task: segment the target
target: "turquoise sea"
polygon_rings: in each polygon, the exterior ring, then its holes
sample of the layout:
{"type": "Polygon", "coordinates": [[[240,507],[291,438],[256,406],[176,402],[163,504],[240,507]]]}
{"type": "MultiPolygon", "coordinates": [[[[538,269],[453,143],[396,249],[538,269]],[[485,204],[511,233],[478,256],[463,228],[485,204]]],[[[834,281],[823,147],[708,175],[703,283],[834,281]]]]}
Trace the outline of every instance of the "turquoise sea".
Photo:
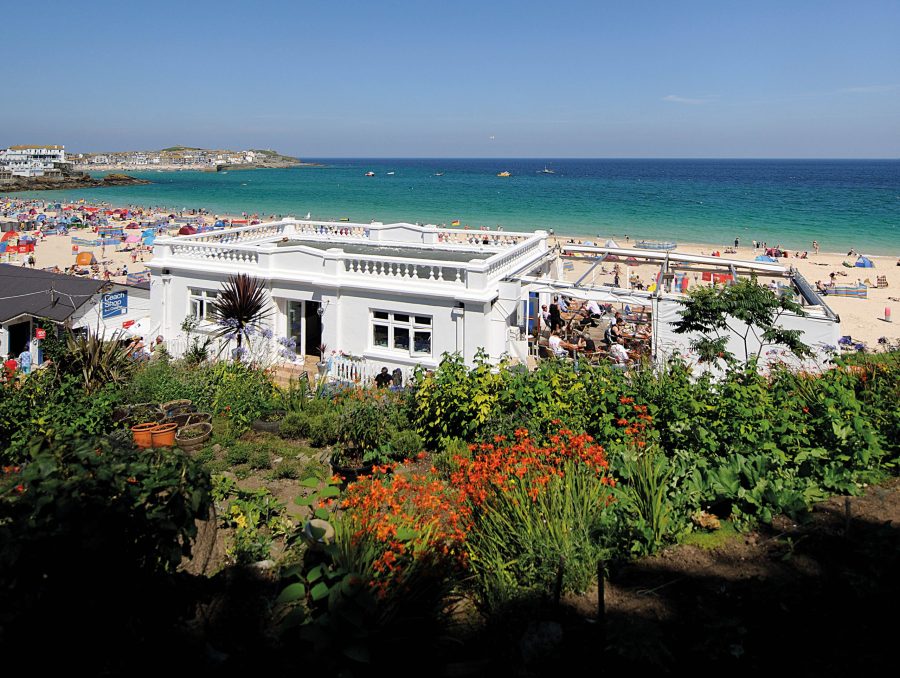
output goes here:
{"type": "Polygon", "coordinates": [[[373,220],[449,224],[456,219],[472,227],[501,225],[507,230],[554,229],[556,234],[588,237],[669,240],[726,246],[738,236],[745,245],[754,239],[792,249],[811,249],[811,242],[817,239],[823,251],[857,250],[873,254],[900,254],[900,160],[880,161],[834,160],[741,160],[549,159],[304,159],[324,166],[274,170],[230,171],[226,173],[180,172],[130,172],[152,181],[151,185],[68,191],[45,191],[19,194],[45,199],[105,201],[114,205],[162,205],[172,208],[204,208],[214,213],[306,216],[368,222],[373,220]],[[510,178],[495,176],[508,170],[510,178]]]}

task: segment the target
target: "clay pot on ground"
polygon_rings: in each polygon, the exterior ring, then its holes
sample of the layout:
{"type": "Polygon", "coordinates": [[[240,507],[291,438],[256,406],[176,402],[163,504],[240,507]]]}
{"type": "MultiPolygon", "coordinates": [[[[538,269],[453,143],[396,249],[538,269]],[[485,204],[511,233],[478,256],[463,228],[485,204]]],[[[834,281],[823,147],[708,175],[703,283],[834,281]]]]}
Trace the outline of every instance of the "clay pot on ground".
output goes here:
{"type": "Polygon", "coordinates": [[[173,414],[173,411],[179,408],[192,405],[192,401],[189,399],[178,399],[162,403],[159,407],[168,415],[173,414]]]}
{"type": "Polygon", "coordinates": [[[180,414],[167,417],[164,423],[176,423],[179,429],[185,426],[189,423],[189,419],[194,415],[190,414],[180,414]]]}
{"type": "Polygon", "coordinates": [[[131,427],[134,444],[138,447],[143,449],[148,448],[153,446],[152,435],[152,431],[159,425],[155,422],[148,422],[140,424],[131,427]]]}
{"type": "Polygon", "coordinates": [[[175,437],[178,426],[174,423],[164,423],[158,425],[151,430],[152,442],[152,447],[173,447],[175,443],[175,437]]]}
{"type": "Polygon", "coordinates": [[[212,425],[209,423],[199,423],[186,426],[178,431],[175,436],[175,441],[178,447],[186,451],[192,451],[204,445],[208,440],[212,431],[212,425]]]}
{"type": "Polygon", "coordinates": [[[279,410],[274,412],[269,413],[267,419],[257,419],[252,422],[251,426],[254,431],[265,432],[277,434],[279,433],[281,423],[285,415],[284,411],[279,410]]]}
{"type": "Polygon", "coordinates": [[[197,412],[189,415],[188,424],[189,425],[204,423],[211,424],[212,420],[212,414],[205,412],[197,412]]]}

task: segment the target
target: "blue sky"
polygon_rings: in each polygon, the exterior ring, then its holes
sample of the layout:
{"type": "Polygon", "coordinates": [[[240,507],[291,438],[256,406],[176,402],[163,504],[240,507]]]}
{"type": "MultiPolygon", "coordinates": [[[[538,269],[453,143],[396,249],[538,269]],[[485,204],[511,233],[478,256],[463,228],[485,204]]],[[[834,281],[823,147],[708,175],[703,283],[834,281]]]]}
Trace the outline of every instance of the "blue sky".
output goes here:
{"type": "Polygon", "coordinates": [[[176,145],[273,148],[300,157],[817,157],[900,158],[900,4],[897,0],[838,2],[801,0],[570,2],[426,2],[241,1],[66,2],[6,3],[2,16],[6,62],[0,118],[0,143],[64,143],[69,151],[147,149],[176,145]]]}

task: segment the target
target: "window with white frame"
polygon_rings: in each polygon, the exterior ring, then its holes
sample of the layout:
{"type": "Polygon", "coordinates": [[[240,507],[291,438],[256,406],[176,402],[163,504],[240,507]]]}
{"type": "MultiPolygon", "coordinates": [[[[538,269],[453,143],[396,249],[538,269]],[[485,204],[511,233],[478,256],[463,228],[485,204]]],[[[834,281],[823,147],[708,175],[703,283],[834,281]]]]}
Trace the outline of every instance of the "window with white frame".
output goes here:
{"type": "Polygon", "coordinates": [[[372,329],[371,337],[372,348],[394,351],[412,356],[432,356],[432,317],[428,316],[382,311],[372,311],[371,325],[372,329]]]}
{"type": "Polygon", "coordinates": [[[189,315],[198,321],[203,322],[215,322],[215,317],[214,304],[218,295],[218,291],[190,288],[189,291],[189,315]]]}

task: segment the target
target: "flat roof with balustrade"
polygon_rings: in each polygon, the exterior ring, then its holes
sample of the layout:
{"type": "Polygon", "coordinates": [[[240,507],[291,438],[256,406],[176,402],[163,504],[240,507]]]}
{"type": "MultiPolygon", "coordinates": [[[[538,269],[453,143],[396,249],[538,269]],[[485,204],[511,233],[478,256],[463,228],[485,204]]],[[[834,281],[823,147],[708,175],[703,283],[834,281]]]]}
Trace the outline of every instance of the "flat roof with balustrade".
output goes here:
{"type": "Polygon", "coordinates": [[[286,219],[277,221],[175,237],[157,238],[150,267],[157,274],[164,270],[228,273],[242,272],[270,279],[408,292],[413,282],[417,293],[485,301],[496,295],[498,281],[534,268],[548,252],[547,232],[472,231],[406,223],[388,224],[366,224],[286,219]]]}

